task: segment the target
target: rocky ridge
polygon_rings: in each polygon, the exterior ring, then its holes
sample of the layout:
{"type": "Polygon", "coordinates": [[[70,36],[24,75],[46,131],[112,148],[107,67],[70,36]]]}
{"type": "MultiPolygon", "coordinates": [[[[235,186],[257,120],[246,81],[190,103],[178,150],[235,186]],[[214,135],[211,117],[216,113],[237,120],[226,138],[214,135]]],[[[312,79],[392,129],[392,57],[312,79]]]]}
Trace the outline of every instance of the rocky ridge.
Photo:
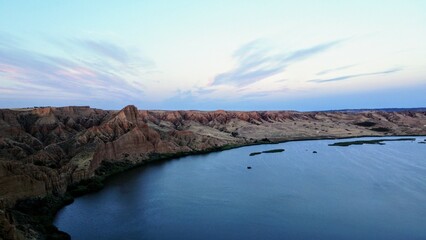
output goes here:
{"type": "Polygon", "coordinates": [[[62,198],[66,193],[79,188],[74,187],[79,183],[115,172],[153,160],[187,154],[224,149],[225,148],[253,144],[304,139],[339,138],[361,136],[406,135],[426,135],[426,111],[383,111],[337,112],[255,111],[251,112],[233,111],[152,111],[140,110],[130,105],[119,111],[111,111],[82,107],[75,107],[20,109],[0,109],[0,239],[42,239],[55,236],[66,238],[66,234],[56,234],[55,229],[51,231],[34,227],[31,211],[25,212],[22,203],[31,199],[62,198]]]}

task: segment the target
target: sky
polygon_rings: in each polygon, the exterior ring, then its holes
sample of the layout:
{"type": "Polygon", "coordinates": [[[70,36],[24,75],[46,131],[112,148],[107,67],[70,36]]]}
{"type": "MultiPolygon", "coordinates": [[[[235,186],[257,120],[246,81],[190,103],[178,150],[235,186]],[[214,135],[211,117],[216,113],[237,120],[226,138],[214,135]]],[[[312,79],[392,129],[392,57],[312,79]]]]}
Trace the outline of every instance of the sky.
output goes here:
{"type": "Polygon", "coordinates": [[[420,0],[333,1],[237,0],[194,1],[130,0],[114,1],[84,0],[62,1],[46,0],[40,1],[0,0],[0,108],[43,106],[87,105],[104,109],[119,109],[131,103],[140,109],[257,110],[296,110],[303,111],[337,109],[412,107],[426,107],[426,1],[420,0]]]}

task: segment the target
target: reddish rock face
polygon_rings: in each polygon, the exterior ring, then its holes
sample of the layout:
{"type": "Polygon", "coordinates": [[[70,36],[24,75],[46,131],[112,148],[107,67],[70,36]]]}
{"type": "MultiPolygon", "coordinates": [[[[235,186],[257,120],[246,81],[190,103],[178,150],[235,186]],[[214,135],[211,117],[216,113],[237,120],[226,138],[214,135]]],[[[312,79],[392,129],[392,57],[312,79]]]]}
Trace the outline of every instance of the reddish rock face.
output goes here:
{"type": "Polygon", "coordinates": [[[14,161],[0,161],[0,195],[2,198],[3,204],[11,206],[16,200],[28,197],[40,196],[42,197],[49,193],[58,194],[63,194],[66,190],[66,180],[61,177],[59,172],[47,167],[36,166],[31,164],[25,164],[14,161]]]}

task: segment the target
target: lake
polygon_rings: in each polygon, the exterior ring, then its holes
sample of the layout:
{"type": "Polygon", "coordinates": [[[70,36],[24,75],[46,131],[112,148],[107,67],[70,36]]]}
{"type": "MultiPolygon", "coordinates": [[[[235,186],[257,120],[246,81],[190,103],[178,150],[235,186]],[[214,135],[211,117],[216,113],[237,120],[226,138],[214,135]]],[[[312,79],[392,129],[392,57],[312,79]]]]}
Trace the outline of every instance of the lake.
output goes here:
{"type": "Polygon", "coordinates": [[[359,138],[340,140],[297,141],[278,144],[250,146],[202,155],[184,157],[139,168],[115,176],[106,181],[106,187],[99,192],[80,197],[60,211],[54,223],[59,229],[68,233],[75,239],[426,239],[426,144],[418,144],[426,137],[415,137],[416,141],[393,141],[378,145],[327,146],[336,142],[379,138],[359,138]],[[249,157],[249,153],[266,151],[274,149],[286,149],[282,152],[264,153],[249,157]]]}

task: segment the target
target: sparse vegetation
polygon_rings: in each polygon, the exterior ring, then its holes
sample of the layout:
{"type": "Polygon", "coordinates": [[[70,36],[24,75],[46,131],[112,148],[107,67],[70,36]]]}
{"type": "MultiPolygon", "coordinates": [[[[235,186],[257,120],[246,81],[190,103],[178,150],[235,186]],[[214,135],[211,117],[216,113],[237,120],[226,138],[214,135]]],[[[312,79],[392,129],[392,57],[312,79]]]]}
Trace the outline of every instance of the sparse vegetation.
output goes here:
{"type": "Polygon", "coordinates": [[[128,161],[120,162],[114,162],[104,161],[99,168],[95,172],[97,176],[99,176],[103,177],[113,175],[117,173],[123,172],[124,170],[132,168],[135,165],[128,161]]]}
{"type": "Polygon", "coordinates": [[[48,239],[71,239],[67,233],[61,231],[52,223],[55,215],[58,210],[74,201],[74,198],[68,194],[65,194],[65,196],[59,197],[60,196],[49,195],[43,198],[38,197],[18,200],[12,212],[14,219],[19,223],[25,224],[29,222],[33,227],[35,229],[44,235],[48,239]]]}
{"type": "Polygon", "coordinates": [[[103,182],[103,178],[99,177],[94,177],[92,178],[80,181],[78,184],[74,184],[69,186],[68,189],[68,193],[73,197],[78,197],[90,192],[94,192],[98,191],[102,189],[104,185],[103,182]]]}
{"type": "Polygon", "coordinates": [[[361,122],[355,123],[355,125],[363,127],[371,127],[376,125],[376,123],[369,121],[363,121],[365,122],[361,122]]]}
{"type": "Polygon", "coordinates": [[[374,128],[371,128],[372,131],[381,132],[388,132],[391,130],[389,128],[383,127],[378,127],[374,128]]]}

